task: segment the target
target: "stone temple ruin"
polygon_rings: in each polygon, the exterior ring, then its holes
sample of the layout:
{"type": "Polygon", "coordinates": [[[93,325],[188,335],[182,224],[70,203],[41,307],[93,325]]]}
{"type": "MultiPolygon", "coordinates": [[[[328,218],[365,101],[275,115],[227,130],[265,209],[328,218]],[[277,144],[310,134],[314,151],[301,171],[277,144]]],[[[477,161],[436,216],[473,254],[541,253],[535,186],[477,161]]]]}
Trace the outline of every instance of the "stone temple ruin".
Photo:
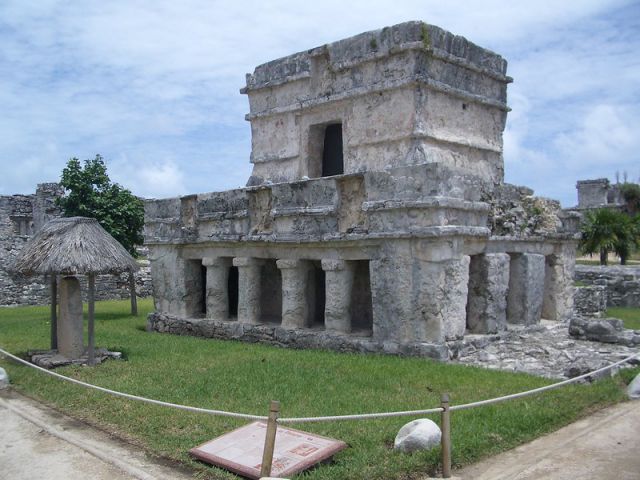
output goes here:
{"type": "Polygon", "coordinates": [[[503,183],[502,135],[507,115],[506,90],[512,79],[507,76],[505,59],[441,28],[420,22],[408,22],[321,46],[258,66],[241,91],[249,98],[253,172],[245,189],[146,201],[145,235],[151,258],[156,312],[150,315],[147,327],[157,331],[346,351],[399,353],[448,359],[466,334],[499,332],[511,324],[532,325],[544,318],[564,322],[572,313],[576,218],[562,213],[558,202],[532,196],[532,190],[503,183]]]}

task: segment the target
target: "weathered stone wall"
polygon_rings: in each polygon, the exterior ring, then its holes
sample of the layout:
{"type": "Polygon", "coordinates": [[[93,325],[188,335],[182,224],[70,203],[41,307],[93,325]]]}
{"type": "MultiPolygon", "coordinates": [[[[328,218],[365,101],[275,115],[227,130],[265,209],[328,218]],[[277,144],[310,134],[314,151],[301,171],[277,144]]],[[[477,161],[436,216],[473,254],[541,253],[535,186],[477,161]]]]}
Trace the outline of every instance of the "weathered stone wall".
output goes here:
{"type": "Polygon", "coordinates": [[[621,206],[624,202],[618,184],[611,184],[607,178],[600,178],[598,179],[578,181],[576,185],[578,200],[577,209],[590,209],[615,206],[621,206]]]}
{"type": "Polygon", "coordinates": [[[606,287],[602,285],[593,285],[589,286],[575,287],[574,304],[575,314],[581,316],[589,318],[599,318],[604,316],[607,308],[606,287]]]}
{"type": "Polygon", "coordinates": [[[587,285],[597,285],[605,287],[606,291],[606,299],[608,307],[640,307],[640,267],[622,266],[598,266],[576,265],[575,270],[575,280],[583,283],[587,285]]]}
{"type": "Polygon", "coordinates": [[[48,293],[48,287],[42,278],[28,278],[10,271],[15,258],[35,231],[35,225],[59,215],[53,204],[53,199],[62,192],[57,184],[39,184],[37,193],[33,195],[0,196],[0,305],[42,304],[48,293]],[[51,202],[45,201],[47,197],[51,198],[51,202]]]}
{"type": "Polygon", "coordinates": [[[487,333],[504,329],[509,324],[537,324],[541,317],[561,321],[569,318],[573,304],[574,218],[561,212],[557,202],[532,196],[531,189],[503,184],[502,134],[506,117],[506,61],[460,37],[421,22],[407,22],[285,57],[257,67],[244,88],[250,103],[253,172],[246,188],[145,202],[145,239],[153,268],[156,313],[149,318],[149,329],[290,345],[403,353],[461,341],[467,331],[487,333]],[[336,126],[341,126],[341,142],[333,141],[336,126]],[[514,293],[508,302],[504,297],[509,289],[514,293]]]}
{"type": "Polygon", "coordinates": [[[148,316],[147,330],[165,333],[223,339],[235,339],[253,343],[263,343],[291,348],[304,348],[327,349],[341,352],[354,353],[384,353],[396,355],[418,356],[446,360],[450,359],[450,352],[448,346],[444,344],[418,342],[409,344],[390,341],[383,342],[367,337],[361,337],[354,335],[343,335],[337,332],[325,331],[316,331],[308,329],[291,329],[273,325],[255,325],[233,321],[220,321],[206,318],[196,319],[192,318],[188,319],[157,313],[153,313],[148,316]]]}
{"type": "MultiPolygon", "coordinates": [[[[46,222],[61,215],[60,211],[55,204],[55,199],[63,194],[63,189],[56,183],[46,183],[38,185],[35,195],[0,196],[0,306],[35,305],[43,305],[50,302],[49,279],[40,276],[28,277],[12,272],[11,268],[16,257],[32,235],[46,222]]],[[[128,282],[128,273],[119,276],[101,275],[96,280],[96,299],[100,300],[129,297],[128,282]]],[[[152,295],[152,287],[149,261],[142,260],[140,269],[136,274],[136,289],[138,296],[144,297],[152,295]]],[[[80,278],[83,293],[86,297],[87,286],[85,277],[80,278]]]]}
{"type": "Polygon", "coordinates": [[[506,76],[506,61],[500,56],[439,28],[422,22],[408,22],[361,34],[263,64],[247,75],[246,87],[242,90],[249,98],[252,139],[251,162],[255,165],[248,185],[294,181],[305,177],[320,177],[324,128],[330,124],[340,123],[343,137],[345,174],[410,165],[437,163],[460,169],[496,183],[503,181],[502,136],[507,115],[506,88],[511,79],[506,76]]]}

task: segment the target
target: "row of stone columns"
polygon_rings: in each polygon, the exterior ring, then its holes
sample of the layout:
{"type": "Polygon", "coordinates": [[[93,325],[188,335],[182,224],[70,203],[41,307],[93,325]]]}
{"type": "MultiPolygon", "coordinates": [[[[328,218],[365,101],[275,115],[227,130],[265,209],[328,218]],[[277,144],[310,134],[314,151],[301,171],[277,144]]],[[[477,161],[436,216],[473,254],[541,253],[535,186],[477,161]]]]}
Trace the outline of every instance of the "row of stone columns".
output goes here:
{"type": "MultiPolygon", "coordinates": [[[[218,258],[204,258],[202,262],[206,269],[206,317],[226,321],[229,317],[229,305],[228,278],[231,265],[238,268],[238,321],[242,323],[257,324],[261,322],[261,290],[262,286],[261,269],[266,260],[252,257],[218,258]]],[[[286,328],[302,328],[310,326],[312,321],[312,313],[309,302],[309,273],[313,266],[310,260],[280,259],[275,262],[282,275],[282,326],[286,328]]],[[[325,329],[346,333],[351,332],[351,296],[354,274],[354,268],[350,261],[327,259],[320,261],[325,274],[325,292],[326,298],[324,315],[325,329]]]]}
{"type": "Polygon", "coordinates": [[[544,312],[544,317],[551,320],[564,320],[571,311],[571,295],[572,273],[563,263],[560,257],[553,255],[546,257],[540,254],[518,253],[493,253],[473,256],[470,264],[467,309],[467,328],[474,333],[493,333],[506,328],[507,324],[533,325],[539,322],[544,312]]]}

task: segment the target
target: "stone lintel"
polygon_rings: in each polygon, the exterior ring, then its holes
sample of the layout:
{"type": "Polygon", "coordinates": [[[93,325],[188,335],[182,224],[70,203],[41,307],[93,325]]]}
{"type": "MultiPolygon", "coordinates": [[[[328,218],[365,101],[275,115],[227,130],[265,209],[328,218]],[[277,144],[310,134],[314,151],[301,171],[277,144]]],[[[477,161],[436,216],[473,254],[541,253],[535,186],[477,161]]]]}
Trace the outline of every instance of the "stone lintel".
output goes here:
{"type": "Polygon", "coordinates": [[[230,259],[227,257],[203,257],[202,262],[203,266],[208,267],[226,267],[230,266],[230,259]]]}
{"type": "Polygon", "coordinates": [[[340,271],[345,270],[346,266],[346,262],[344,260],[330,259],[322,259],[321,262],[322,269],[325,271],[340,271]]]}
{"type": "Polygon", "coordinates": [[[276,264],[277,268],[281,269],[292,269],[299,268],[303,266],[304,266],[304,261],[297,259],[277,259],[276,264]]]}
{"type": "Polygon", "coordinates": [[[264,263],[264,259],[252,257],[234,257],[233,260],[233,266],[239,267],[243,267],[260,266],[264,263]]]}

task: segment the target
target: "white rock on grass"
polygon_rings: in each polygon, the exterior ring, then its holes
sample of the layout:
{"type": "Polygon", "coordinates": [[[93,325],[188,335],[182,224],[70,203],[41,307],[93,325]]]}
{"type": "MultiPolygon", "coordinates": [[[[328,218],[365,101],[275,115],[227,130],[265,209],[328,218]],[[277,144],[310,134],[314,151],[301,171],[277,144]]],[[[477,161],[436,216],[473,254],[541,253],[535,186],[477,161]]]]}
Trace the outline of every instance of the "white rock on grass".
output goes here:
{"type": "Polygon", "coordinates": [[[8,375],[4,369],[0,367],[0,389],[8,388],[9,384],[9,379],[8,375]]]}
{"type": "Polygon", "coordinates": [[[632,399],[636,400],[640,399],[640,374],[638,374],[632,381],[628,386],[627,391],[627,393],[630,399],[632,399]]]}
{"type": "Polygon", "coordinates": [[[430,450],[440,445],[441,431],[437,424],[428,419],[419,419],[408,423],[402,427],[395,438],[394,449],[398,450],[405,453],[409,453],[421,450],[430,450]]]}

